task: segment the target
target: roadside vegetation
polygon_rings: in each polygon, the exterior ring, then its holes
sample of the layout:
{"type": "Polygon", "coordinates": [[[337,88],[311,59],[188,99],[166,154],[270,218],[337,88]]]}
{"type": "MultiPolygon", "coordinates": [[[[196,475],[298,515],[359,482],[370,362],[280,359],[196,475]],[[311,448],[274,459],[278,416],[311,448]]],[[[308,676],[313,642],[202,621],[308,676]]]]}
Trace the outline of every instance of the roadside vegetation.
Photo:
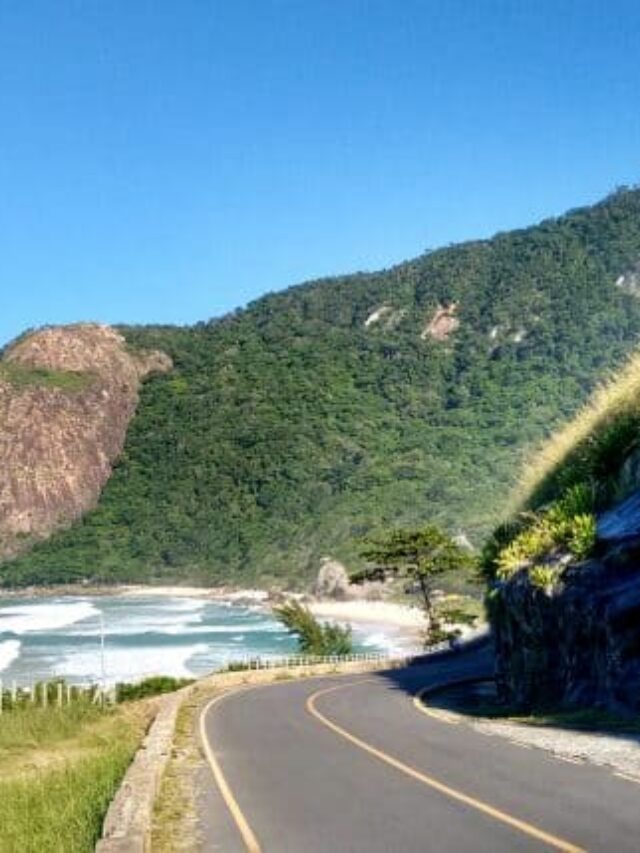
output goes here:
{"type": "Polygon", "coordinates": [[[553,589],[559,582],[568,566],[589,558],[595,547],[597,535],[597,524],[595,512],[595,489],[590,485],[579,484],[571,487],[557,500],[539,510],[522,512],[509,522],[496,530],[485,546],[482,561],[482,569],[487,581],[507,581],[520,571],[525,569],[532,585],[548,590],[553,589]]]}
{"type": "Polygon", "coordinates": [[[90,853],[99,837],[105,812],[153,716],[150,703],[135,703],[104,709],[89,702],[79,702],[63,708],[26,706],[14,712],[6,711],[0,719],[0,849],[9,853],[90,853]]]}
{"type": "Polygon", "coordinates": [[[104,703],[96,689],[68,688],[61,680],[35,685],[35,699],[27,690],[3,691],[0,721],[0,849],[4,853],[90,853],[99,837],[106,810],[153,717],[155,706],[151,697],[181,688],[191,681],[158,676],[136,684],[118,684],[116,694],[119,705],[104,703]]]}
{"type": "Polygon", "coordinates": [[[317,657],[349,655],[353,653],[352,627],[328,623],[322,623],[314,617],[310,610],[295,600],[273,608],[273,613],[297,640],[301,654],[317,657]]]}
{"type": "Polygon", "coordinates": [[[625,366],[608,381],[601,384],[588,402],[573,419],[544,443],[525,468],[517,492],[518,504],[525,509],[535,508],[558,498],[569,490],[578,487],[587,488],[593,492],[595,504],[600,507],[620,496],[621,484],[618,476],[621,463],[640,446],[640,354],[636,353],[628,361],[625,366]]]}
{"type": "Polygon", "coordinates": [[[485,577],[489,582],[509,579],[525,568],[531,584],[550,591],[558,584],[567,568],[591,556],[597,541],[597,512],[626,496],[630,489],[636,487],[633,458],[640,448],[640,354],[635,353],[616,376],[601,384],[577,416],[550,438],[525,467],[516,495],[516,509],[508,521],[496,529],[485,545],[482,563],[485,577]],[[628,469],[626,475],[622,467],[625,461],[628,469]]]}

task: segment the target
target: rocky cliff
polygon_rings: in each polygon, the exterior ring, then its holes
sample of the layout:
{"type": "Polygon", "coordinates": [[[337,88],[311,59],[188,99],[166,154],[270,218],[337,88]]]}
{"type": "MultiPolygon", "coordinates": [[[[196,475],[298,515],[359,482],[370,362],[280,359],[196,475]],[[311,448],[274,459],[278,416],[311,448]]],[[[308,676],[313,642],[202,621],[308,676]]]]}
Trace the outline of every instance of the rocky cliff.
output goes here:
{"type": "Polygon", "coordinates": [[[126,431],[137,404],[140,383],[148,374],[170,370],[172,361],[161,352],[134,352],[128,349],[122,336],[112,328],[94,323],[47,328],[27,335],[6,349],[0,366],[0,557],[12,556],[81,516],[96,505],[102,490],[123,447],[126,431]]]}
{"type": "Polygon", "coordinates": [[[559,704],[640,710],[640,492],[636,492],[600,516],[598,523],[598,540],[593,558],[568,568],[557,585],[545,589],[533,583],[526,567],[501,585],[493,606],[493,620],[496,643],[496,673],[501,694],[506,702],[524,708],[559,704]]]}

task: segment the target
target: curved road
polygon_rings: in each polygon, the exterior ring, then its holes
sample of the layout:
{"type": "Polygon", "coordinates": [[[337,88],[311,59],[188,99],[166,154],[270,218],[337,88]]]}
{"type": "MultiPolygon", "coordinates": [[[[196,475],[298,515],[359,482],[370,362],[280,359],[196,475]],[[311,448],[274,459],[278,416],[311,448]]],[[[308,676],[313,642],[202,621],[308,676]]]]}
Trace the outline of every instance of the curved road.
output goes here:
{"type": "Polygon", "coordinates": [[[640,848],[640,786],[595,766],[566,763],[542,751],[525,749],[499,737],[487,737],[467,726],[422,713],[414,694],[427,685],[490,670],[488,651],[475,651],[392,672],[363,675],[329,677],[281,683],[239,691],[216,700],[202,712],[201,726],[211,764],[200,814],[206,849],[223,853],[420,853],[466,853],[556,850],[636,853],[640,848]]]}

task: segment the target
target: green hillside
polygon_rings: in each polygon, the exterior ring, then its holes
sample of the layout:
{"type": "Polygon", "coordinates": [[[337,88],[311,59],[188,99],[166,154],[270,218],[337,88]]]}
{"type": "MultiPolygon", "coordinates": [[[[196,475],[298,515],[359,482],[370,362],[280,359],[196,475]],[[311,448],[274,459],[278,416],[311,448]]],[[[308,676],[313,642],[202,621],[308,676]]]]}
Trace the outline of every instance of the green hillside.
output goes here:
{"type": "Polygon", "coordinates": [[[189,328],[151,327],[123,329],[132,346],[163,349],[174,359],[175,371],[147,383],[121,460],[96,509],[81,522],[0,569],[4,583],[79,580],[182,580],[237,583],[304,582],[316,571],[320,558],[328,553],[355,565],[357,540],[370,531],[430,519],[478,543],[502,515],[524,452],[578,410],[600,377],[619,364],[638,343],[640,332],[640,290],[634,274],[640,260],[640,190],[622,190],[602,203],[526,229],[435,251],[386,271],[317,281],[264,297],[233,315],[189,328]],[[423,331],[443,308],[435,337],[423,331]]]}

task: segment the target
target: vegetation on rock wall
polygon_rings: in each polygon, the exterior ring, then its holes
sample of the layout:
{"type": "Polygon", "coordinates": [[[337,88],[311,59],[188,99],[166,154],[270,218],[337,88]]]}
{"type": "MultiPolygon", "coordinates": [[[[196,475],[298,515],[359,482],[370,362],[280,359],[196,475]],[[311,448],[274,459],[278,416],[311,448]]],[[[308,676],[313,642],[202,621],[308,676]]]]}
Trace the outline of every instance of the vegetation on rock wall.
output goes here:
{"type": "Polygon", "coordinates": [[[238,313],[190,328],[152,327],[123,329],[131,347],[159,349],[171,356],[175,370],[146,384],[121,457],[96,509],[77,524],[0,569],[0,577],[8,585],[88,579],[111,581],[179,579],[212,583],[297,585],[307,582],[327,553],[357,568],[357,541],[393,526],[419,526],[427,518],[454,534],[463,532],[477,545],[502,516],[524,452],[577,411],[602,375],[619,365],[637,342],[640,331],[640,300],[625,283],[640,259],[640,190],[622,190],[602,203],[526,229],[436,251],[383,272],[323,280],[264,297],[238,313]]]}

